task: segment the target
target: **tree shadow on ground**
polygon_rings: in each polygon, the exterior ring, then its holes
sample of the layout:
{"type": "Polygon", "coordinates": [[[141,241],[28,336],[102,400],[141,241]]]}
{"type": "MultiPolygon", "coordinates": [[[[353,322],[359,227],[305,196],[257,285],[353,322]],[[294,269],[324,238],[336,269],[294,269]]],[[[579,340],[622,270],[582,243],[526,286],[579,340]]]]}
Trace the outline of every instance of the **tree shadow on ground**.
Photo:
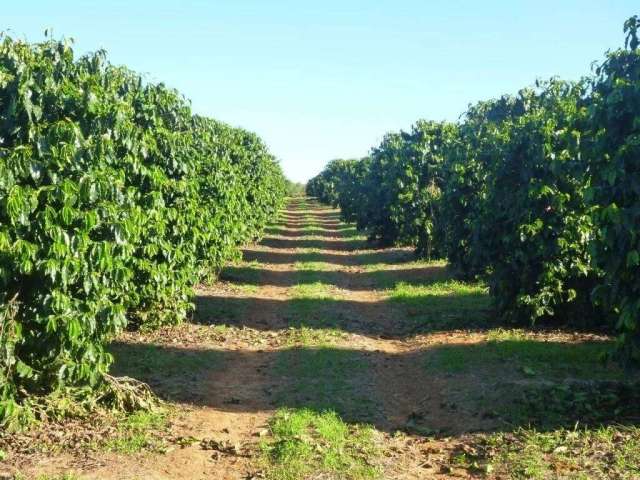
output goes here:
{"type": "MultiPolygon", "coordinates": [[[[332,222],[318,222],[313,225],[314,229],[315,228],[331,231],[340,231],[344,229],[344,223],[331,221],[332,222]]],[[[305,221],[290,220],[288,221],[284,221],[279,224],[289,228],[296,228],[300,229],[308,227],[309,223],[305,221]]]]}
{"type": "MultiPolygon", "coordinates": [[[[330,230],[335,230],[343,228],[344,224],[337,220],[334,221],[329,220],[325,221],[314,221],[313,226],[330,230]]],[[[303,228],[310,225],[308,221],[288,219],[284,219],[282,223],[286,226],[292,228],[303,228]]]]}
{"type": "Polygon", "coordinates": [[[261,268],[238,266],[230,266],[225,268],[221,274],[221,279],[238,283],[262,286],[292,287],[296,285],[308,284],[318,282],[344,289],[355,291],[369,291],[393,288],[397,283],[405,283],[411,285],[430,285],[434,283],[448,280],[452,277],[445,266],[430,266],[401,269],[351,272],[347,271],[315,270],[302,270],[297,272],[273,270],[261,268]]]}
{"type": "Polygon", "coordinates": [[[279,249],[285,249],[308,248],[338,251],[353,251],[363,249],[371,245],[366,240],[352,239],[338,239],[332,240],[312,239],[290,238],[277,238],[269,237],[262,240],[259,245],[279,249]]]}
{"type": "Polygon", "coordinates": [[[306,213],[288,211],[284,211],[280,213],[278,218],[285,220],[296,221],[303,221],[309,224],[326,221],[332,221],[336,222],[341,220],[341,215],[337,212],[328,212],[306,213]]]}
{"type": "Polygon", "coordinates": [[[321,262],[345,266],[364,266],[374,264],[399,264],[417,259],[412,251],[405,248],[398,248],[374,250],[360,251],[344,254],[324,252],[291,252],[272,250],[262,250],[247,248],[242,250],[243,255],[243,259],[250,262],[255,261],[266,264],[293,264],[297,262],[321,262]]]}
{"type": "Polygon", "coordinates": [[[453,435],[476,431],[513,431],[520,427],[534,426],[543,431],[574,427],[578,420],[582,426],[596,426],[609,423],[636,425],[640,423],[638,377],[598,362],[597,358],[583,356],[606,349],[603,343],[537,342],[545,344],[532,349],[542,353],[551,350],[554,354],[531,358],[531,343],[515,343],[503,348],[488,345],[464,344],[428,347],[408,353],[390,353],[347,349],[335,347],[296,347],[267,351],[252,351],[201,349],[163,345],[116,342],[109,347],[116,359],[112,370],[113,374],[129,376],[148,383],[159,398],[232,412],[255,412],[283,407],[336,411],[346,422],[369,423],[384,431],[403,429],[423,435],[453,435]],[[462,371],[441,368],[432,360],[440,355],[465,357],[471,366],[462,371]],[[532,363],[540,373],[532,376],[526,370],[532,363]],[[577,371],[570,371],[577,357],[580,365],[577,371]],[[562,370],[556,368],[561,364],[570,368],[562,370]],[[410,377],[401,376],[405,368],[410,377]],[[421,369],[409,368],[416,365],[425,366],[421,369]],[[491,355],[482,349],[492,349],[491,355]]]}
{"type": "Polygon", "coordinates": [[[268,299],[251,297],[197,296],[195,300],[196,306],[193,322],[204,325],[224,324],[239,327],[248,327],[262,331],[285,330],[292,326],[305,326],[312,329],[323,329],[330,328],[366,336],[403,339],[423,333],[438,332],[461,329],[470,330],[486,330],[500,325],[490,313],[487,295],[470,293],[455,295],[422,295],[420,302],[424,302],[424,308],[417,308],[407,300],[358,301],[344,300],[327,297],[311,298],[268,299]]]}
{"type": "Polygon", "coordinates": [[[314,227],[296,230],[290,230],[280,227],[269,227],[264,230],[267,235],[276,235],[278,236],[295,238],[307,236],[311,236],[331,238],[351,238],[360,235],[354,227],[341,228],[328,231],[320,228],[314,227]]]}

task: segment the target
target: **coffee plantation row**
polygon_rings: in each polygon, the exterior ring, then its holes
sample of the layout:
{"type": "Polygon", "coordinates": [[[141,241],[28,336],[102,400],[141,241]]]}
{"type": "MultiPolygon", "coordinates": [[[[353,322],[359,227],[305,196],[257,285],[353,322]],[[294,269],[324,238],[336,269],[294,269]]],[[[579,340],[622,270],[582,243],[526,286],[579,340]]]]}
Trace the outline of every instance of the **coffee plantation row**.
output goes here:
{"type": "Polygon", "coordinates": [[[342,209],[343,217],[369,233],[371,239],[386,245],[413,245],[419,255],[448,258],[451,268],[463,278],[485,278],[497,311],[505,320],[515,323],[544,322],[615,328],[619,336],[619,357],[627,361],[640,362],[640,19],[636,15],[625,22],[626,47],[607,54],[592,76],[575,83],[553,79],[523,90],[516,95],[476,103],[456,123],[419,121],[407,132],[391,133],[363,160],[333,160],[322,173],[307,183],[307,193],[342,209]]]}
{"type": "Polygon", "coordinates": [[[239,246],[260,236],[263,228],[281,206],[286,183],[278,163],[256,135],[192,113],[189,102],[176,91],[148,81],[126,68],[111,65],[102,52],[75,58],[70,42],[50,40],[32,45],[3,36],[0,45],[0,422],[24,414],[24,400],[71,387],[93,392],[101,388],[112,359],[103,345],[126,327],[148,328],[178,323],[190,315],[194,285],[214,277],[225,263],[239,255],[239,246]]]}

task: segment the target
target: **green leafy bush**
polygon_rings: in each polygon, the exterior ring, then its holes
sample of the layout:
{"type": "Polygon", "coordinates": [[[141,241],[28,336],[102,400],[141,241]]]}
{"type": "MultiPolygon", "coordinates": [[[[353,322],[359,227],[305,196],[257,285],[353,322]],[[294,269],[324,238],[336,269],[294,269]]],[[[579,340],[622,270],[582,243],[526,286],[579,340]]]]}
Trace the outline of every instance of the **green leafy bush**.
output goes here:
{"type": "Polygon", "coordinates": [[[360,160],[333,160],[321,174],[308,182],[307,192],[322,201],[340,207],[344,220],[356,222],[359,229],[367,231],[371,240],[383,245],[411,245],[420,256],[441,256],[443,252],[444,223],[440,214],[440,197],[442,193],[443,171],[446,145],[455,137],[456,128],[453,124],[421,121],[413,126],[410,132],[393,133],[386,135],[379,147],[372,149],[371,156],[360,160]]]}
{"type": "Polygon", "coordinates": [[[640,42],[638,35],[640,28],[640,19],[635,15],[625,23],[626,49],[611,52],[597,70],[597,77],[593,83],[593,91],[589,115],[591,141],[586,149],[594,179],[588,197],[596,209],[595,220],[599,228],[597,241],[593,243],[593,253],[598,267],[604,271],[605,281],[595,290],[595,300],[611,310],[617,319],[616,326],[620,333],[620,352],[624,358],[640,363],[640,235],[640,128],[640,42]]]}
{"type": "Polygon", "coordinates": [[[338,206],[339,198],[339,183],[345,179],[347,164],[348,161],[336,159],[329,162],[325,168],[320,174],[313,178],[307,183],[306,190],[307,195],[315,197],[321,202],[333,206],[338,206]]]}
{"type": "Polygon", "coordinates": [[[522,114],[505,119],[497,129],[492,149],[497,153],[486,167],[485,193],[476,223],[477,233],[475,243],[477,263],[487,269],[486,275],[498,312],[506,318],[519,323],[532,322],[539,318],[556,316],[562,322],[587,324],[594,317],[589,296],[598,279],[591,266],[588,246],[594,235],[592,220],[584,199],[584,193],[588,185],[588,167],[579,154],[584,123],[582,119],[584,85],[554,81],[542,85],[536,90],[523,90],[516,100],[522,105],[522,114]]]}
{"type": "Polygon", "coordinates": [[[444,168],[444,186],[441,200],[443,216],[446,220],[444,240],[444,248],[453,271],[461,278],[471,279],[486,272],[487,268],[486,258],[492,253],[482,251],[479,244],[482,232],[482,218],[486,216],[485,204],[489,183],[489,168],[500,153],[497,148],[500,142],[501,124],[511,118],[515,118],[524,112],[522,103],[510,96],[504,96],[499,99],[484,101],[469,107],[458,127],[458,138],[450,144],[447,150],[444,168]]]}
{"type": "Polygon", "coordinates": [[[102,345],[127,325],[150,327],[182,321],[190,310],[194,285],[216,274],[226,261],[238,255],[238,246],[255,238],[281,205],[285,183],[279,166],[256,135],[205,118],[192,116],[188,102],[178,93],[159,84],[148,83],[129,70],[108,64],[102,51],[76,60],[69,43],[54,41],[31,45],[4,36],[0,45],[0,308],[1,315],[0,418],[10,416],[17,407],[16,399],[27,394],[44,395],[63,386],[98,386],[112,361],[102,345]]]}

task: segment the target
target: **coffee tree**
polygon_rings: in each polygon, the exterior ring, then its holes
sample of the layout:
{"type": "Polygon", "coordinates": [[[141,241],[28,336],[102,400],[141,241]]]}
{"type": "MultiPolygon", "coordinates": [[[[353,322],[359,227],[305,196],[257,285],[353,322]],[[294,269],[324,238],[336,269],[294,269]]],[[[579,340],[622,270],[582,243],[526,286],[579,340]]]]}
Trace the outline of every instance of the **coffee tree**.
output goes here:
{"type": "Polygon", "coordinates": [[[110,66],[103,51],[76,60],[70,44],[53,40],[33,45],[3,37],[0,46],[0,322],[0,419],[11,417],[19,408],[20,400],[28,395],[44,395],[63,387],[81,387],[88,392],[100,385],[112,359],[103,344],[128,325],[146,328],[183,321],[191,310],[194,285],[215,275],[226,261],[238,256],[238,246],[259,237],[264,226],[280,207],[284,193],[284,180],[279,165],[256,135],[206,118],[192,116],[188,102],[178,93],[160,84],[147,83],[126,68],[110,66]]]}
{"type": "Polygon", "coordinates": [[[596,265],[604,272],[604,280],[594,293],[595,300],[613,313],[619,333],[620,353],[623,358],[640,362],[640,237],[640,127],[640,20],[637,15],[625,22],[626,41],[625,48],[610,53],[596,71],[589,110],[590,143],[585,148],[594,178],[588,197],[595,210],[595,221],[598,227],[598,238],[593,244],[593,253],[596,265]]]}

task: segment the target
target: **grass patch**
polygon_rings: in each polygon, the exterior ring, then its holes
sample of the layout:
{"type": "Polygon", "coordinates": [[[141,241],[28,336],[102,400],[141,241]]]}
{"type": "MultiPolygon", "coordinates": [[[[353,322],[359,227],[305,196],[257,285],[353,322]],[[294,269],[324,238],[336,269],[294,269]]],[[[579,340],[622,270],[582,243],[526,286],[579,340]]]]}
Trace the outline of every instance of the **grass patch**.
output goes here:
{"type": "MultiPolygon", "coordinates": [[[[342,227],[334,228],[325,228],[321,226],[315,225],[308,225],[299,229],[306,232],[311,235],[316,234],[323,235],[328,234],[332,236],[337,236],[345,238],[362,237],[355,227],[351,226],[343,225],[342,227]]],[[[367,237],[362,236],[363,240],[367,237]]]]}
{"type": "Polygon", "coordinates": [[[398,283],[389,293],[389,301],[402,307],[409,323],[408,327],[412,330],[424,331],[463,328],[476,328],[487,324],[490,301],[486,287],[480,284],[473,284],[451,280],[427,285],[413,285],[403,282],[398,283]]]}
{"type": "MultiPolygon", "coordinates": [[[[307,282],[296,285],[291,288],[289,292],[290,296],[294,298],[315,299],[326,299],[331,300],[335,299],[335,286],[316,281],[314,282],[307,282]]],[[[312,274],[315,272],[310,272],[308,273],[312,274]]]]}
{"type": "MultiPolygon", "coordinates": [[[[287,315],[289,319],[289,324],[292,328],[336,331],[348,320],[343,312],[336,309],[336,302],[335,287],[330,285],[319,282],[297,284],[289,290],[292,298],[288,303],[288,310],[287,315]]],[[[335,335],[324,335],[325,339],[328,340],[335,337],[335,335]]],[[[315,272],[308,272],[312,274],[315,272]]]]}
{"type": "Polygon", "coordinates": [[[317,248],[300,248],[296,254],[297,257],[301,258],[305,258],[305,262],[323,262],[324,257],[325,255],[317,248]]]}
{"type": "Polygon", "coordinates": [[[593,429],[560,429],[549,432],[543,432],[527,429],[521,429],[513,433],[498,433],[483,438],[465,452],[456,452],[452,458],[452,463],[474,471],[485,471],[498,478],[529,479],[569,478],[586,480],[595,478],[636,479],[640,474],[640,429],[610,426],[593,429]]]}
{"type": "Polygon", "coordinates": [[[356,239],[361,240],[366,240],[367,238],[366,234],[359,232],[353,225],[348,227],[336,230],[336,234],[344,238],[356,239]]]}
{"type": "Polygon", "coordinates": [[[298,273],[305,273],[311,271],[335,271],[335,265],[326,262],[318,261],[301,261],[295,263],[294,267],[298,273]]]}
{"type": "Polygon", "coordinates": [[[305,326],[300,326],[298,327],[290,327],[286,333],[286,344],[289,345],[310,346],[329,345],[333,344],[337,340],[344,337],[344,333],[337,329],[331,328],[312,328],[305,326]]]}
{"type": "Polygon", "coordinates": [[[276,395],[276,399],[279,404],[297,408],[307,408],[319,412],[329,410],[337,412],[344,420],[362,422],[370,422],[378,415],[379,408],[370,392],[369,370],[364,352],[350,350],[327,346],[312,348],[292,348],[279,352],[275,365],[275,372],[284,377],[281,387],[276,395]]]}
{"type": "Polygon", "coordinates": [[[503,408],[506,417],[512,424],[533,425],[541,429],[552,429],[559,426],[567,428],[578,426],[600,426],[609,424],[626,425],[638,424],[640,420],[637,407],[640,403],[640,381],[572,381],[544,387],[530,387],[521,389],[520,396],[509,402],[503,408]]]}
{"type": "Polygon", "coordinates": [[[250,262],[243,262],[224,269],[220,276],[221,279],[241,284],[256,284],[259,280],[260,274],[264,266],[254,260],[250,262]]]}
{"type": "Polygon", "coordinates": [[[296,262],[294,266],[296,270],[295,277],[298,284],[291,288],[291,295],[295,297],[306,297],[329,296],[335,288],[334,286],[323,282],[327,277],[327,272],[331,271],[331,265],[325,262],[309,261],[304,262],[296,262]]]}
{"type": "Polygon", "coordinates": [[[235,290],[244,294],[251,295],[257,294],[259,292],[260,288],[259,286],[255,284],[241,283],[234,283],[233,287],[235,290]]]}
{"type": "Polygon", "coordinates": [[[272,480],[300,480],[308,478],[312,475],[316,478],[337,478],[347,480],[373,479],[381,477],[380,469],[374,465],[374,460],[379,454],[375,440],[375,430],[368,426],[348,425],[335,413],[330,411],[318,413],[307,409],[296,410],[282,409],[277,412],[270,422],[271,438],[261,443],[261,448],[268,478],[272,480]]]}
{"type": "Polygon", "coordinates": [[[486,341],[469,344],[454,344],[435,347],[427,356],[427,369],[450,373],[488,372],[496,368],[511,375],[520,373],[530,377],[539,375],[545,378],[620,379],[624,377],[624,372],[620,367],[610,364],[606,364],[600,359],[612,348],[612,342],[605,341],[575,342],[547,341],[544,337],[532,335],[520,330],[510,330],[497,329],[487,332],[486,341]]]}
{"type": "MultiPolygon", "coordinates": [[[[179,376],[187,372],[191,374],[221,366],[223,353],[216,350],[204,349],[198,350],[183,348],[162,347],[151,344],[134,344],[122,342],[114,342],[109,347],[109,352],[115,356],[115,362],[112,368],[113,375],[126,375],[143,380],[153,373],[166,377],[179,376]]],[[[219,327],[225,329],[228,327],[219,327]]]]}
{"type": "MultiPolygon", "coordinates": [[[[39,475],[35,477],[31,477],[35,480],[79,480],[80,477],[73,473],[64,473],[62,474],[45,474],[39,475]]],[[[12,477],[10,477],[14,480],[27,480],[27,477],[19,473],[12,477]]]]}
{"type": "Polygon", "coordinates": [[[241,319],[246,313],[248,307],[247,302],[239,302],[234,298],[215,296],[204,296],[196,298],[196,309],[194,315],[194,322],[207,325],[212,324],[218,324],[228,322],[232,323],[241,319]]]}
{"type": "Polygon", "coordinates": [[[485,419],[498,419],[490,429],[522,426],[533,427],[547,431],[578,426],[600,426],[614,423],[634,425],[640,422],[637,407],[640,401],[640,383],[636,372],[624,370],[618,365],[600,360],[613,344],[609,341],[597,340],[579,342],[573,341],[562,341],[562,337],[534,334],[519,330],[490,330],[482,342],[448,344],[432,347],[424,353],[424,364],[428,373],[446,376],[454,387],[448,394],[448,403],[466,414],[476,414],[485,419]]]}
{"type": "Polygon", "coordinates": [[[270,237],[264,239],[260,244],[264,246],[279,249],[293,249],[300,250],[309,248],[325,250],[330,250],[353,251],[359,249],[365,248],[367,245],[366,241],[354,239],[329,239],[325,237],[286,237],[282,238],[278,237],[270,237]]]}
{"type": "MultiPolygon", "coordinates": [[[[415,260],[408,260],[402,263],[402,270],[424,268],[428,267],[445,269],[448,264],[446,260],[432,260],[419,259],[415,260]]],[[[394,271],[389,269],[390,265],[389,263],[377,262],[363,265],[363,269],[368,272],[385,271],[394,271]]]]}
{"type": "MultiPolygon", "coordinates": [[[[433,261],[420,260],[401,264],[401,268],[390,268],[390,264],[383,264],[379,263],[365,267],[369,277],[375,289],[391,289],[399,294],[404,289],[409,286],[413,286],[414,288],[425,287],[435,284],[441,284],[451,280],[451,275],[447,267],[447,263],[441,260],[433,261]]],[[[410,295],[417,292],[404,292],[410,295]]]]}
{"type": "Polygon", "coordinates": [[[142,451],[150,451],[161,452],[166,450],[166,444],[152,433],[167,426],[167,416],[165,411],[138,411],[124,418],[120,423],[118,429],[118,433],[115,438],[108,439],[103,446],[104,450],[130,455],[138,453],[142,451]]]}

